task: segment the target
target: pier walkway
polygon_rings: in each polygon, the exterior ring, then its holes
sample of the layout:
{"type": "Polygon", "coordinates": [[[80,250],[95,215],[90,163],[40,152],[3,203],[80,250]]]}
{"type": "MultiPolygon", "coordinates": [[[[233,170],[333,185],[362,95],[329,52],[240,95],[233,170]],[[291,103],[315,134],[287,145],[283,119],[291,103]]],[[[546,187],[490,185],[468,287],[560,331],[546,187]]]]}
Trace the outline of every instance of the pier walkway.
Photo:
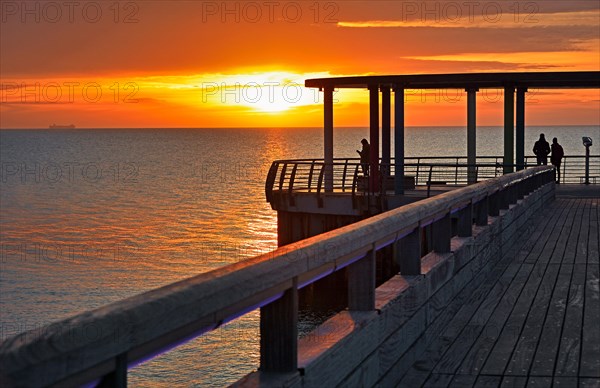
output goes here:
{"type": "Polygon", "coordinates": [[[600,358],[599,233],[600,197],[583,199],[560,195],[562,190],[557,190],[558,197],[529,227],[530,233],[522,235],[520,249],[500,261],[478,288],[464,297],[464,303],[455,307],[456,314],[447,322],[446,327],[427,347],[401,380],[400,386],[412,387],[465,386],[508,386],[512,387],[539,386],[600,386],[600,358]]]}

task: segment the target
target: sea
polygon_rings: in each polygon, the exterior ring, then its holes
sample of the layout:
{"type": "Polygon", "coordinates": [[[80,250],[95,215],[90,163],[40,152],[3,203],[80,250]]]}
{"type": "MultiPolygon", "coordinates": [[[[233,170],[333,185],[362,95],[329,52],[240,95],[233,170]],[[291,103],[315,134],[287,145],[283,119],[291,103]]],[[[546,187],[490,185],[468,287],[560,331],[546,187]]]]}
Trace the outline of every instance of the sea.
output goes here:
{"type": "MultiPolygon", "coordinates": [[[[278,159],[323,158],[323,128],[205,128],[199,129],[27,129],[0,131],[0,341],[27,330],[42,331],[45,325],[91,309],[276,249],[276,213],[265,200],[264,184],[271,162],[278,159]]],[[[128,378],[132,387],[224,386],[232,383],[256,369],[259,363],[259,311],[255,311],[130,370],[128,378]]],[[[462,127],[407,127],[405,142],[406,156],[466,156],[466,129],[462,127]]],[[[600,146],[600,126],[526,127],[526,153],[530,154],[534,143],[542,131],[548,140],[557,136],[567,155],[584,155],[582,136],[592,136],[595,148],[600,146]]],[[[356,157],[362,137],[368,138],[368,128],[336,128],[334,132],[334,157],[356,157]]],[[[499,127],[477,127],[477,154],[494,156],[503,154],[503,129],[499,127]]]]}

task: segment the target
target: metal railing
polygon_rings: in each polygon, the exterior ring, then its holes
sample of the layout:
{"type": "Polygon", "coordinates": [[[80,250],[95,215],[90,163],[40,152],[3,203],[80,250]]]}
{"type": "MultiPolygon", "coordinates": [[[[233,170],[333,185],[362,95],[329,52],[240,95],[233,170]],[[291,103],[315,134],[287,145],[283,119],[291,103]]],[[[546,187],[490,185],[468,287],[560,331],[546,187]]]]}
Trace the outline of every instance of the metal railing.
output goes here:
{"type": "MultiPolygon", "coordinates": [[[[404,175],[417,186],[446,185],[467,185],[469,181],[469,166],[474,174],[473,181],[480,181],[496,178],[503,175],[504,165],[502,156],[486,156],[478,157],[475,165],[468,165],[466,157],[442,156],[444,157],[405,157],[404,175]]],[[[285,192],[291,194],[299,192],[312,192],[320,195],[324,192],[326,175],[325,170],[325,164],[323,159],[296,159],[292,160],[278,160],[273,162],[269,171],[265,186],[267,200],[272,201],[274,191],[285,192]]],[[[359,158],[336,158],[331,166],[332,174],[331,186],[334,192],[358,194],[368,191],[368,182],[364,175],[359,158]]],[[[585,175],[585,156],[565,156],[562,161],[560,183],[582,183],[582,179],[585,175]]],[[[600,182],[600,155],[590,156],[590,176],[595,177],[591,183],[600,182]]],[[[393,160],[389,166],[380,163],[380,171],[389,171],[389,174],[381,174],[381,181],[392,180],[395,173],[393,160]]],[[[537,166],[535,157],[526,157],[524,168],[529,168],[537,166]]],[[[383,188],[390,187],[391,183],[379,185],[383,188]]]]}
{"type": "Polygon", "coordinates": [[[488,225],[488,216],[496,216],[520,199],[554,181],[554,170],[540,166],[462,188],[378,215],[350,225],[279,248],[271,252],[138,295],[8,339],[0,343],[0,382],[5,386],[33,387],[54,385],[69,386],[93,383],[99,386],[126,387],[128,369],[152,357],[260,307],[261,311],[261,373],[297,371],[298,333],[298,289],[345,267],[349,268],[348,284],[353,286],[348,298],[349,310],[371,311],[375,310],[375,251],[395,243],[411,246],[402,257],[400,264],[404,275],[421,274],[420,260],[428,253],[421,251],[421,229],[432,224],[433,251],[442,253],[450,251],[452,235],[450,231],[451,217],[458,218],[458,236],[472,236],[473,225],[488,225]]]}
{"type": "MultiPolygon", "coordinates": [[[[440,157],[413,157],[405,158],[405,175],[415,175],[417,185],[426,185],[430,180],[445,182],[449,184],[463,185],[468,183],[468,164],[467,157],[444,156],[440,157]],[[428,179],[430,170],[433,170],[431,179],[428,179]]],[[[585,175],[585,156],[566,156],[562,159],[560,184],[577,184],[582,183],[582,179],[585,175]]],[[[503,156],[481,156],[476,158],[476,165],[478,169],[478,180],[484,180],[503,175],[503,156]]],[[[591,155],[590,160],[590,176],[596,176],[600,181],[600,155],[591,155]]],[[[528,155],[525,159],[525,169],[537,166],[536,157],[528,155]]],[[[547,164],[550,165],[550,157],[547,164]]]]}

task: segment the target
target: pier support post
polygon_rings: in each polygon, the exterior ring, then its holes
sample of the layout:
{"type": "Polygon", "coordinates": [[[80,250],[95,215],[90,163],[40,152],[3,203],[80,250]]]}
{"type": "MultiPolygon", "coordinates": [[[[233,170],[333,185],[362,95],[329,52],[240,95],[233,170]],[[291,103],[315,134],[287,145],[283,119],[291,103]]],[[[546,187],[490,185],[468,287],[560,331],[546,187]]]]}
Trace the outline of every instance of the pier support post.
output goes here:
{"type": "Polygon", "coordinates": [[[373,249],[367,253],[365,257],[352,264],[348,268],[348,309],[352,311],[370,311],[375,309],[376,262],[376,251],[373,249]]]}
{"type": "Polygon", "coordinates": [[[515,89],[514,86],[505,86],[504,91],[504,156],[503,160],[504,168],[503,170],[505,175],[506,174],[513,172],[514,154],[514,93],[515,89]]]}
{"type": "Polygon", "coordinates": [[[458,215],[457,232],[458,237],[472,237],[473,212],[473,208],[472,204],[468,204],[465,208],[460,210],[458,215]]]}
{"type": "Polygon", "coordinates": [[[517,170],[522,170],[525,166],[524,138],[525,126],[525,93],[527,92],[527,88],[519,87],[516,94],[516,164],[517,170]]]}
{"type": "Polygon", "coordinates": [[[379,114],[379,89],[378,85],[369,85],[370,103],[370,152],[369,185],[372,192],[379,192],[379,114]]]}
{"type": "Polygon", "coordinates": [[[381,135],[382,151],[381,172],[385,180],[390,175],[391,165],[390,167],[391,161],[391,94],[389,86],[383,86],[381,89],[382,96],[381,121],[381,135]]]}
{"type": "Polygon", "coordinates": [[[421,249],[422,227],[416,227],[412,232],[405,236],[398,242],[399,254],[399,261],[400,273],[403,275],[421,275],[421,249]]]}
{"type": "Polygon", "coordinates": [[[288,372],[297,370],[298,336],[297,324],[298,318],[298,298],[297,281],[295,278],[293,287],[285,291],[282,297],[260,308],[260,370],[264,372],[288,372]]]}
{"type": "Polygon", "coordinates": [[[404,115],[404,88],[396,86],[394,86],[394,139],[395,137],[394,152],[395,164],[394,169],[395,173],[394,186],[396,195],[404,195],[404,115]]]}
{"type": "Polygon", "coordinates": [[[324,181],[325,191],[329,192],[333,191],[333,87],[325,87],[324,90],[324,162],[325,166],[324,177],[324,181]]]}
{"type": "Polygon", "coordinates": [[[466,89],[467,93],[467,152],[468,175],[467,177],[469,185],[477,182],[476,155],[476,94],[478,89],[474,88],[466,89]]]}
{"type": "Polygon", "coordinates": [[[451,239],[452,235],[451,220],[450,214],[448,213],[442,218],[436,221],[432,225],[432,230],[433,250],[438,253],[447,253],[451,251],[451,239]]]}

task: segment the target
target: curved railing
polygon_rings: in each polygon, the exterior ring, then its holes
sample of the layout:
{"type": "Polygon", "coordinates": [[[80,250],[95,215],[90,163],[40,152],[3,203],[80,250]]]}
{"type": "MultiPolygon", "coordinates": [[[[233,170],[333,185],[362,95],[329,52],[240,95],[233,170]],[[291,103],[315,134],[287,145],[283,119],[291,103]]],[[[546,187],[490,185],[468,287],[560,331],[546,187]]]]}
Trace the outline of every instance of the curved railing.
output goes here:
{"type": "Polygon", "coordinates": [[[126,386],[128,369],[205,332],[212,330],[261,306],[261,373],[297,371],[298,336],[297,331],[298,310],[297,301],[298,289],[345,267],[349,267],[348,284],[353,284],[348,303],[349,310],[372,311],[375,307],[375,251],[392,244],[400,243],[410,247],[401,258],[401,268],[407,268],[406,275],[420,274],[420,260],[428,253],[421,250],[420,230],[432,224],[433,251],[441,253],[450,251],[452,235],[451,217],[456,217],[459,237],[471,236],[474,225],[488,225],[488,216],[495,216],[529,194],[553,182],[554,171],[546,166],[526,170],[462,188],[381,214],[341,228],[281,247],[273,251],[144,293],[5,340],[0,343],[0,383],[4,386],[34,387],[43,386],[74,386],[92,382],[102,386],[118,387],[126,386]]]}

